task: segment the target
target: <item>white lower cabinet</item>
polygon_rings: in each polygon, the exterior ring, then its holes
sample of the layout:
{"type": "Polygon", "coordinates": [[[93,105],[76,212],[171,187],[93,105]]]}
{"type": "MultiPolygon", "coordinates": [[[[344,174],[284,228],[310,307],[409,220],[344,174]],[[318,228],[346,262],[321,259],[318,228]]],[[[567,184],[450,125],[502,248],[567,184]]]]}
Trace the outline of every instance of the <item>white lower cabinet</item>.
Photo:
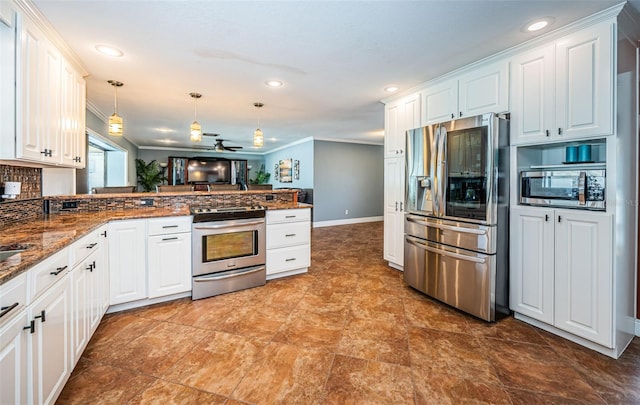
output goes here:
{"type": "Polygon", "coordinates": [[[93,333],[97,328],[108,305],[108,264],[106,260],[106,225],[74,243],[71,248],[74,253],[74,266],[71,272],[72,313],[72,365],[76,364],[85,348],[93,333]]]}
{"type": "Polygon", "coordinates": [[[138,219],[134,220],[111,221],[108,227],[109,267],[110,305],[114,305],[147,298],[146,251],[146,219],[138,219]]]}
{"type": "Polygon", "coordinates": [[[517,207],[511,210],[511,309],[518,313],[550,325],[608,348],[613,348],[613,299],[612,218],[610,214],[575,210],[561,210],[517,207]]]}
{"type": "Polygon", "coordinates": [[[269,210],[266,214],[267,242],[266,259],[266,271],[267,279],[271,279],[306,272],[310,264],[310,245],[311,241],[310,208],[302,209],[278,210],[269,210]]]}
{"type": "Polygon", "coordinates": [[[169,218],[150,219],[148,224],[149,234],[147,241],[147,253],[149,298],[155,298],[191,291],[191,217],[176,217],[169,218]]]}
{"type": "Polygon", "coordinates": [[[390,266],[401,269],[403,268],[404,260],[404,158],[389,158],[384,160],[384,239],[383,258],[388,261],[390,266]]]}
{"type": "Polygon", "coordinates": [[[65,277],[48,290],[30,306],[27,312],[29,326],[33,325],[29,331],[28,353],[32,356],[29,362],[30,373],[32,380],[29,385],[32,399],[31,403],[40,404],[54,403],[71,373],[72,367],[69,353],[70,347],[71,310],[68,277],[65,277]]]}
{"type": "Polygon", "coordinates": [[[29,331],[23,328],[28,324],[26,310],[20,314],[3,326],[0,331],[0,404],[22,404],[27,403],[28,393],[28,384],[27,347],[29,340],[29,331]]]}

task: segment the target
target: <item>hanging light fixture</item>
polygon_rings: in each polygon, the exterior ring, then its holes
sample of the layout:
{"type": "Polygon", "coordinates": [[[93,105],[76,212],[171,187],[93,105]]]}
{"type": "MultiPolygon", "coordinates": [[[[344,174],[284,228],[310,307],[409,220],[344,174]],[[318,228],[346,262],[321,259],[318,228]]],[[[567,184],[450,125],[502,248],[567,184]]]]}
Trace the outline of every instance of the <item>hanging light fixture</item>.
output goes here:
{"type": "MultiPolygon", "coordinates": [[[[253,139],[253,143],[254,147],[258,147],[259,148],[263,146],[264,144],[264,136],[262,131],[260,128],[260,116],[258,112],[258,126],[256,130],[254,132],[253,139]]],[[[263,107],[264,105],[263,103],[257,102],[253,104],[255,105],[254,106],[259,109],[263,107]]]]}
{"type": "Polygon", "coordinates": [[[202,131],[200,123],[197,120],[197,100],[203,96],[198,93],[190,93],[190,95],[195,101],[194,116],[194,120],[190,127],[190,140],[193,142],[201,142],[202,138],[202,131]]]}
{"type": "Polygon", "coordinates": [[[119,137],[123,136],[123,121],[122,117],[118,116],[117,111],[117,88],[123,86],[123,83],[115,80],[108,80],[108,83],[114,87],[114,113],[109,117],[108,124],[108,134],[111,136],[115,136],[119,137]]]}

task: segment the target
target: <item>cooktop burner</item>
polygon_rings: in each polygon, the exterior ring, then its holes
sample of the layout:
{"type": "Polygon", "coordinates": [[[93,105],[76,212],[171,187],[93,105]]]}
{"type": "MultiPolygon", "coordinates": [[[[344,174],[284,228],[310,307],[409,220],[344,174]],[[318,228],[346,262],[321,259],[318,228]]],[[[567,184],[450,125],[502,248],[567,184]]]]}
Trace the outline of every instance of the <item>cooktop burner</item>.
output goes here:
{"type": "Polygon", "coordinates": [[[259,205],[243,207],[221,207],[217,208],[207,207],[191,207],[191,213],[193,216],[193,222],[202,222],[217,221],[231,219],[260,218],[266,217],[265,216],[266,207],[259,205]]]}

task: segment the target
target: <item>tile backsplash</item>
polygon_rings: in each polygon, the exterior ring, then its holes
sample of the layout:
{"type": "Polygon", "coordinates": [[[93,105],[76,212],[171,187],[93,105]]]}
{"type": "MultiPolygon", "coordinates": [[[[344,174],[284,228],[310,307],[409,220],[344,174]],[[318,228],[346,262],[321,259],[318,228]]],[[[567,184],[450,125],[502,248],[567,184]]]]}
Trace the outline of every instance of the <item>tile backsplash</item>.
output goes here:
{"type": "Polygon", "coordinates": [[[4,188],[4,184],[8,181],[21,183],[21,192],[15,200],[24,200],[42,197],[41,190],[42,169],[40,168],[23,167],[6,165],[0,165],[0,187],[4,188]]]}

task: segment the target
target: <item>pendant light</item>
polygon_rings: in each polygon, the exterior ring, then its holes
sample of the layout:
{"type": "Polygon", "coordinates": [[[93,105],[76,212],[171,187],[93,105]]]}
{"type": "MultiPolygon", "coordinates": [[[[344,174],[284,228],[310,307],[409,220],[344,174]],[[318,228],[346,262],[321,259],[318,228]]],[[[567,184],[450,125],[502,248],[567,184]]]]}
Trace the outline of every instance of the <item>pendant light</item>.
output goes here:
{"type": "Polygon", "coordinates": [[[108,80],[108,83],[114,87],[114,113],[109,117],[108,124],[108,134],[111,136],[115,136],[119,137],[123,136],[123,121],[122,117],[118,116],[117,111],[117,88],[123,86],[123,83],[115,80],[108,80]]]}
{"type": "Polygon", "coordinates": [[[203,96],[198,93],[190,93],[190,96],[195,99],[194,116],[194,120],[190,127],[190,140],[193,142],[202,142],[202,131],[200,123],[197,120],[197,100],[203,96]]]}
{"type": "MultiPolygon", "coordinates": [[[[254,147],[261,148],[264,144],[264,136],[262,131],[260,128],[260,116],[258,112],[258,126],[256,130],[254,132],[253,139],[253,143],[254,147]]],[[[254,106],[259,109],[263,107],[264,105],[263,103],[257,102],[253,104],[255,105],[254,106]]]]}

